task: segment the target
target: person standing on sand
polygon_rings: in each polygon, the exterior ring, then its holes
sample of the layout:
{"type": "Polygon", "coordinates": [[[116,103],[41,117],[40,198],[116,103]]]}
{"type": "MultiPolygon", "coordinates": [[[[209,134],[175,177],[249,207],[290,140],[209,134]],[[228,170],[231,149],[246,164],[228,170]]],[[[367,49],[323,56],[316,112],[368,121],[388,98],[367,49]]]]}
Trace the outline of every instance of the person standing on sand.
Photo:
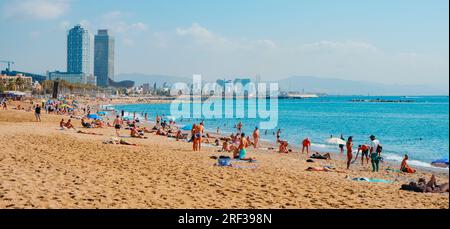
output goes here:
{"type": "Polygon", "coordinates": [[[114,119],[113,125],[115,129],[117,137],[120,137],[120,130],[123,123],[123,122],[119,116],[120,115],[117,115],[115,121],[114,119]]]}
{"type": "Polygon", "coordinates": [[[159,128],[161,123],[161,118],[158,114],[156,117],[156,127],[159,128]]]}
{"type": "Polygon", "coordinates": [[[41,108],[39,104],[37,104],[35,108],[35,114],[36,120],[37,122],[41,122],[41,117],[40,119],[41,112],[41,108]]]}
{"type": "Polygon", "coordinates": [[[279,142],[281,135],[281,129],[278,129],[276,133],[277,143],[279,142]]]}
{"type": "Polygon", "coordinates": [[[346,143],[347,155],[347,169],[351,168],[350,167],[351,162],[353,157],[353,151],[352,146],[353,148],[353,142],[352,138],[354,137],[350,136],[347,141],[346,143]]]}
{"type": "Polygon", "coordinates": [[[201,147],[202,137],[204,130],[203,122],[199,123],[201,124],[195,126],[194,133],[194,138],[193,147],[194,151],[201,151],[201,147]]]}
{"type": "Polygon", "coordinates": [[[379,162],[381,158],[381,154],[382,148],[381,148],[379,140],[373,135],[371,135],[370,138],[371,141],[370,146],[370,155],[373,172],[378,172],[379,170],[379,162]]]}
{"type": "Polygon", "coordinates": [[[253,132],[253,139],[254,143],[253,141],[254,148],[257,148],[258,146],[260,136],[259,129],[258,127],[255,127],[255,130],[253,132]]]}
{"type": "Polygon", "coordinates": [[[196,145],[195,132],[197,128],[197,124],[194,123],[191,129],[191,139],[187,142],[192,142],[193,144],[193,151],[196,151],[196,145]]]}
{"type": "Polygon", "coordinates": [[[309,137],[305,139],[304,139],[302,143],[302,152],[303,154],[306,147],[307,157],[309,154],[309,150],[311,146],[311,141],[309,137]]]}
{"type": "MultiPolygon", "coordinates": [[[[341,144],[339,146],[341,154],[344,152],[344,146],[345,145],[341,144]]],[[[344,134],[341,134],[340,139],[344,141],[345,141],[345,139],[343,135],[344,134]]]]}
{"type": "Polygon", "coordinates": [[[366,158],[366,164],[369,164],[369,146],[365,144],[358,146],[357,154],[353,162],[351,163],[353,163],[357,160],[359,153],[360,151],[361,153],[361,165],[364,165],[364,158],[366,158]]]}
{"type": "Polygon", "coordinates": [[[237,134],[241,134],[242,133],[242,129],[243,125],[242,122],[239,122],[237,125],[237,134]]]}

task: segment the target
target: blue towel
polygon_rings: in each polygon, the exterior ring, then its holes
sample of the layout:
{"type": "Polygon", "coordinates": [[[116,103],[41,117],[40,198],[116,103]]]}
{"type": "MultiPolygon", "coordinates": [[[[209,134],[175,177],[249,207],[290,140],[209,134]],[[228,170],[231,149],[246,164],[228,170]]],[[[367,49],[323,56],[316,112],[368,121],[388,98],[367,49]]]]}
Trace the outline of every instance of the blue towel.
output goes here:
{"type": "Polygon", "coordinates": [[[364,178],[354,178],[351,180],[358,181],[364,181],[374,183],[393,183],[393,181],[386,180],[373,178],[366,178],[362,177],[364,178]]]}

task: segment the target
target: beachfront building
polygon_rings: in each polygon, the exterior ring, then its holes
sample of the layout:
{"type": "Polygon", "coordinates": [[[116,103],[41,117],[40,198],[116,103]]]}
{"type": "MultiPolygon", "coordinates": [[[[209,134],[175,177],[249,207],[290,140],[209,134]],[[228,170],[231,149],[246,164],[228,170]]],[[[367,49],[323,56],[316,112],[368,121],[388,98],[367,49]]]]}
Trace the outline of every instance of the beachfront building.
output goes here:
{"type": "Polygon", "coordinates": [[[83,84],[87,84],[96,85],[96,76],[95,76],[91,74],[75,73],[71,73],[55,71],[56,72],[49,72],[48,75],[48,79],[51,80],[63,80],[74,84],[78,83],[83,84]]]}
{"type": "Polygon", "coordinates": [[[98,30],[98,34],[95,36],[94,51],[94,75],[97,76],[97,86],[106,87],[110,86],[110,80],[114,80],[114,46],[115,42],[114,38],[108,34],[108,30],[98,30]]]}
{"type": "Polygon", "coordinates": [[[32,73],[25,72],[19,71],[15,71],[17,70],[12,71],[8,69],[1,71],[1,75],[14,76],[21,75],[27,77],[31,77],[33,82],[35,81],[40,82],[42,82],[46,80],[46,76],[32,73]]]}
{"type": "Polygon", "coordinates": [[[26,88],[31,88],[33,82],[32,77],[23,76],[22,74],[18,74],[13,76],[9,75],[1,74],[0,77],[0,84],[2,87],[3,88],[9,88],[11,89],[18,90],[26,88]]]}
{"type": "Polygon", "coordinates": [[[67,73],[72,74],[90,74],[90,36],[88,30],[84,29],[81,25],[76,25],[75,27],[69,30],[67,38],[67,73]]]}

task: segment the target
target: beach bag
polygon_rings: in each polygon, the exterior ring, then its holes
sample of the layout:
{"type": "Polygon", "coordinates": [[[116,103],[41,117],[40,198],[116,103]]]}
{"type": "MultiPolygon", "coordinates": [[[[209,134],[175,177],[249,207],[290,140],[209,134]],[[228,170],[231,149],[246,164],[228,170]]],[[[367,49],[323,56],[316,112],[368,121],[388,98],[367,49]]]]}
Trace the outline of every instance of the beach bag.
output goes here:
{"type": "Polygon", "coordinates": [[[376,151],[377,153],[381,153],[382,152],[382,148],[383,148],[381,144],[380,143],[377,147],[376,151]]]}
{"type": "Polygon", "coordinates": [[[231,166],[231,159],[230,157],[226,157],[222,156],[220,157],[219,157],[218,161],[218,165],[221,166],[231,166]]]}

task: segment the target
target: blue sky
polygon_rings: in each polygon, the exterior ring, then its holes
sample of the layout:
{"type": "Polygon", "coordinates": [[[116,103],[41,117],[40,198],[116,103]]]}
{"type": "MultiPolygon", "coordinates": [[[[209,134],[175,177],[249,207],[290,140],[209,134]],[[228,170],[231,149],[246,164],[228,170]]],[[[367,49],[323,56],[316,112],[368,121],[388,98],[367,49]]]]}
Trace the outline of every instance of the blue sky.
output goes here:
{"type": "Polygon", "coordinates": [[[65,70],[66,31],[73,25],[81,23],[93,34],[99,29],[105,28],[110,29],[116,38],[116,73],[141,73],[186,76],[199,73],[208,79],[246,75],[251,76],[260,75],[262,79],[280,79],[295,75],[307,75],[398,84],[428,84],[448,91],[449,59],[449,21],[448,0],[338,0],[220,0],[216,1],[196,0],[94,0],[0,0],[0,26],[2,33],[0,37],[0,59],[11,59],[16,61],[16,68],[34,72],[44,72],[48,70],[65,70]]]}

